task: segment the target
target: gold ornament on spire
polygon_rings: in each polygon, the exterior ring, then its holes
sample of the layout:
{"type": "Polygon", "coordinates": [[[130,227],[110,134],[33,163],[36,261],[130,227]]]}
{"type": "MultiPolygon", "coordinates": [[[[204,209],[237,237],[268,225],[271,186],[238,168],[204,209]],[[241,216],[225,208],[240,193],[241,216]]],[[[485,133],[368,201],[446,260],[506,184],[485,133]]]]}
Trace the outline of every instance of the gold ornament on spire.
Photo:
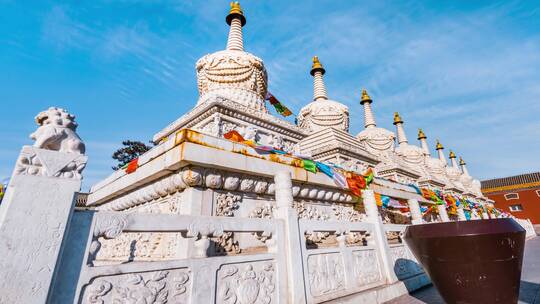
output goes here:
{"type": "Polygon", "coordinates": [[[443,145],[442,145],[438,139],[437,138],[436,145],[436,150],[440,150],[444,149],[443,145]]]}
{"type": "Polygon", "coordinates": [[[455,153],[451,150],[450,149],[449,158],[451,159],[456,158],[456,157],[455,153]]]}
{"type": "Polygon", "coordinates": [[[237,0],[236,2],[231,2],[230,5],[230,11],[226,18],[227,25],[231,25],[233,19],[235,18],[239,18],[241,22],[242,27],[246,24],[246,19],[241,8],[240,4],[237,0]]]}
{"type": "Polygon", "coordinates": [[[459,164],[462,166],[466,165],[465,161],[461,158],[463,157],[459,157],[459,164]]]}
{"type": "Polygon", "coordinates": [[[310,73],[313,77],[316,71],[321,71],[322,74],[325,74],[325,70],[320,62],[318,58],[318,56],[314,56],[312,60],[313,60],[313,64],[310,73]]]}
{"type": "Polygon", "coordinates": [[[368,94],[366,89],[364,88],[363,87],[361,95],[361,99],[360,104],[362,104],[366,102],[372,102],[372,100],[371,98],[368,94]]]}
{"type": "Polygon", "coordinates": [[[394,120],[393,124],[395,125],[399,123],[403,123],[403,122],[398,112],[395,112],[394,115],[394,120]]]}
{"type": "Polygon", "coordinates": [[[425,134],[421,128],[419,128],[418,131],[418,140],[425,139],[427,138],[425,134]]]}

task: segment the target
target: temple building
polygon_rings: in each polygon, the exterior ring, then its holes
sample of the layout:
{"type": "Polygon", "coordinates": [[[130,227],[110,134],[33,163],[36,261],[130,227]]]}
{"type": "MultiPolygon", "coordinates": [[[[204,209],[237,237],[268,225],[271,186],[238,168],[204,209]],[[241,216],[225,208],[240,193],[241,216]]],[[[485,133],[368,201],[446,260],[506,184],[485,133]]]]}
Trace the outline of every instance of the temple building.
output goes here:
{"type": "MultiPolygon", "coordinates": [[[[0,241],[0,268],[5,269],[6,276],[0,279],[1,290],[32,290],[36,292],[8,292],[0,295],[1,303],[91,303],[122,303],[143,301],[151,303],[382,303],[429,284],[430,280],[402,239],[406,225],[454,221],[478,220],[505,217],[480,190],[480,183],[470,175],[463,159],[458,163],[452,150],[446,159],[443,146],[437,139],[434,156],[427,140],[437,130],[418,130],[417,144],[405,132],[406,113],[393,113],[394,131],[377,126],[377,120],[393,119],[391,114],[377,113],[377,103],[365,89],[358,90],[359,107],[364,109],[364,130],[351,135],[349,107],[333,97],[339,95],[326,88],[324,79],[336,74],[324,68],[324,58],[312,57],[313,94],[297,114],[296,124],[270,113],[268,106],[274,106],[284,116],[291,112],[268,92],[268,78],[263,59],[246,51],[243,39],[247,18],[238,2],[233,2],[224,20],[230,31],[223,49],[204,56],[194,63],[199,95],[192,109],[153,135],[154,147],[93,186],[88,194],[78,193],[86,161],[83,142],[76,133],[75,116],[54,107],[37,115],[38,130],[32,134],[34,145],[23,147],[0,210],[0,218],[14,219],[0,224],[1,239],[13,240],[8,246],[0,241]]],[[[526,228],[528,237],[533,237],[529,221],[518,219],[519,224],[526,228]]]]}
{"type": "MultiPolygon", "coordinates": [[[[526,219],[530,219],[534,225],[540,225],[540,172],[530,173],[507,177],[484,180],[481,183],[483,195],[494,201],[495,206],[509,212],[517,218],[526,219]]],[[[465,165],[463,161],[463,166],[465,165]]]]}

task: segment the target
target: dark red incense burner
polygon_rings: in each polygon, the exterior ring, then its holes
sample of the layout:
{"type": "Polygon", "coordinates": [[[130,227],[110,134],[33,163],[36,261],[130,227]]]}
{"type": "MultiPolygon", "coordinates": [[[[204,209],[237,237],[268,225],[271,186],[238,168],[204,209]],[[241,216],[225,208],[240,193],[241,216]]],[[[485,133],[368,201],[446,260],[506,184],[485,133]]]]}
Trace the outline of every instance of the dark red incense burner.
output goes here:
{"type": "Polygon", "coordinates": [[[404,239],[416,258],[422,265],[443,298],[448,303],[517,303],[518,299],[525,240],[525,231],[514,219],[506,218],[504,219],[476,220],[417,225],[410,226],[406,228],[404,239]]]}

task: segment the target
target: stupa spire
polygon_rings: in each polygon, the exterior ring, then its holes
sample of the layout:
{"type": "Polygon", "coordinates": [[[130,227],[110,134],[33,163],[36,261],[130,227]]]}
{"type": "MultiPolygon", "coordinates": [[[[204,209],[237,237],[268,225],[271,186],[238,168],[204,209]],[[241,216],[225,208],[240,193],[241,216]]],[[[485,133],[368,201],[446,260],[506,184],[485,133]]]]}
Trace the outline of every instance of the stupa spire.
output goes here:
{"type": "Polygon", "coordinates": [[[430,152],[427,142],[427,138],[425,134],[421,128],[419,128],[418,131],[418,140],[420,141],[422,150],[426,156],[430,156],[431,155],[430,152]]]}
{"type": "Polygon", "coordinates": [[[313,56],[313,64],[310,73],[314,78],[314,100],[327,100],[328,98],[323,78],[324,73],[325,75],[325,70],[319,60],[317,56],[313,56]]]}
{"type": "Polygon", "coordinates": [[[243,39],[242,28],[246,23],[246,19],[240,6],[239,2],[231,2],[230,5],[231,6],[230,11],[226,18],[226,22],[230,27],[227,44],[227,50],[234,50],[243,51],[243,39]]]}
{"type": "Polygon", "coordinates": [[[367,89],[362,89],[361,99],[360,103],[364,108],[364,112],[365,128],[376,127],[376,122],[371,107],[372,100],[371,98],[368,94],[366,90],[367,89]]]}
{"type": "Polygon", "coordinates": [[[451,163],[452,167],[457,168],[459,168],[458,163],[457,165],[456,155],[451,149],[449,155],[449,156],[451,163]]]}
{"type": "Polygon", "coordinates": [[[437,140],[436,145],[436,149],[438,153],[438,157],[441,162],[443,162],[444,165],[447,165],[447,161],[444,155],[443,149],[445,148],[443,146],[438,139],[437,140]]]}
{"type": "Polygon", "coordinates": [[[462,173],[465,175],[469,175],[468,169],[467,169],[465,161],[464,161],[461,156],[459,159],[459,164],[462,170],[462,173]]]}
{"type": "Polygon", "coordinates": [[[393,123],[396,127],[398,144],[404,144],[408,143],[408,142],[403,126],[403,122],[398,112],[395,112],[394,115],[394,121],[393,123]]]}

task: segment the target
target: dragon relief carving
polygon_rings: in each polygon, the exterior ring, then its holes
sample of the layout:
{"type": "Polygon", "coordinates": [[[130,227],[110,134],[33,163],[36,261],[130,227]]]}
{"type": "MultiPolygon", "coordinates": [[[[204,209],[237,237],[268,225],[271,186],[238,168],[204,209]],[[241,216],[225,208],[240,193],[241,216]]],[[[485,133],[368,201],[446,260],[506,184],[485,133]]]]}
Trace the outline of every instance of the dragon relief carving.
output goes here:
{"type": "Polygon", "coordinates": [[[185,303],[188,299],[188,283],[190,279],[189,272],[185,271],[171,270],[173,271],[159,271],[151,273],[136,273],[106,277],[99,278],[93,281],[89,286],[85,288],[83,303],[97,303],[101,304],[108,303],[128,304],[133,303],[156,304],[175,303],[185,303]]]}
{"type": "Polygon", "coordinates": [[[217,303],[232,304],[238,303],[241,304],[265,304],[273,302],[275,295],[275,280],[274,276],[275,272],[273,262],[260,262],[258,263],[252,263],[245,265],[224,265],[218,272],[218,295],[217,303]]]}
{"type": "MultiPolygon", "coordinates": [[[[242,196],[230,193],[221,193],[216,196],[216,210],[215,212],[216,216],[234,217],[234,210],[238,209],[239,205],[238,204],[241,200],[242,196]]],[[[216,253],[221,255],[226,254],[239,254],[241,251],[238,241],[234,240],[234,232],[224,232],[221,236],[213,239],[216,245],[216,253]]]]}

